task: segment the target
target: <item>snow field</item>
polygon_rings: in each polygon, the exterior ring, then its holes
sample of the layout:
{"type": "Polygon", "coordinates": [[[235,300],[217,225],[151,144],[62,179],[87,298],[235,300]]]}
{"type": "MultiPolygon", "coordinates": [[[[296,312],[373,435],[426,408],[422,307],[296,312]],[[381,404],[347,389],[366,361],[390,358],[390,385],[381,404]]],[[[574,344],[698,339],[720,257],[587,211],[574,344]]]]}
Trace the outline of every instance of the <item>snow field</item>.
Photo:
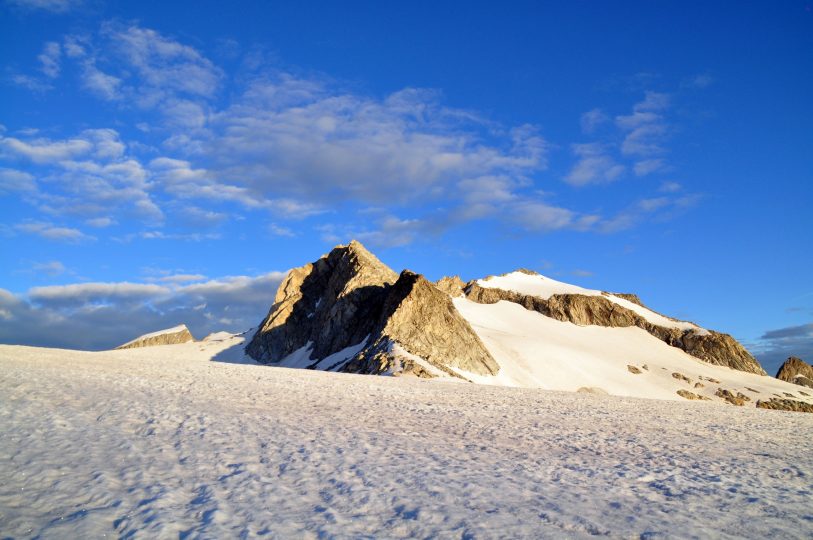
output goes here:
{"type": "Polygon", "coordinates": [[[600,534],[616,537],[763,537],[804,538],[813,534],[813,456],[808,449],[813,432],[813,415],[720,406],[716,404],[672,402],[396,378],[340,374],[243,364],[240,337],[215,341],[97,353],[0,346],[0,531],[4,536],[50,538],[120,536],[171,538],[259,536],[278,538],[436,537],[441,538],[577,538],[600,534]]]}

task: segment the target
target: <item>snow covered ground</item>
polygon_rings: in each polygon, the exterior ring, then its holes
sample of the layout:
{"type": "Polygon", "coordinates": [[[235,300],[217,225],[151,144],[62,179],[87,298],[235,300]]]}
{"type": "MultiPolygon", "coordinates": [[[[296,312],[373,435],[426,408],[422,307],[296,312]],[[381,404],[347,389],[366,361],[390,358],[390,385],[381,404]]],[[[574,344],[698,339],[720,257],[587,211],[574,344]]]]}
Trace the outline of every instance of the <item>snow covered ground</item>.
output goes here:
{"type": "Polygon", "coordinates": [[[748,406],[754,406],[759,399],[786,398],[813,403],[813,391],[775,378],[748,373],[707,363],[663,342],[638,327],[621,327],[583,326],[555,320],[511,302],[501,301],[494,304],[480,304],[464,298],[454,298],[455,306],[482,340],[501,368],[497,376],[484,376],[460,372],[467,378],[477,383],[570,391],[589,388],[614,395],[684,401],[677,391],[685,391],[718,402],[723,400],[715,395],[720,388],[749,397],[748,406]],[[637,373],[630,372],[630,365],[637,373]]]}
{"type": "Polygon", "coordinates": [[[599,534],[615,537],[754,537],[809,538],[813,533],[813,415],[733,407],[709,403],[664,401],[267,367],[246,363],[239,348],[243,338],[217,335],[204,342],[96,353],[0,345],[0,537],[97,538],[105,536],[179,538],[269,537],[273,538],[392,537],[484,538],[582,537],[599,534]]]}

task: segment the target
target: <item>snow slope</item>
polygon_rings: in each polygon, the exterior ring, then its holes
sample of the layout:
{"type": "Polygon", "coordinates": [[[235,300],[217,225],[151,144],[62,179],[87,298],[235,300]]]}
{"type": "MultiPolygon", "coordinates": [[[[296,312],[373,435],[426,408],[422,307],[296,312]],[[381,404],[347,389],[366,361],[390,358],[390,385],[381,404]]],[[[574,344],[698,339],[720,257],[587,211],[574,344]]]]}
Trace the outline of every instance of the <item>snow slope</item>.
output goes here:
{"type": "Polygon", "coordinates": [[[242,336],[222,336],[205,342],[95,353],[0,345],[0,535],[23,538],[94,538],[109,537],[210,538],[266,536],[272,538],[436,537],[441,538],[580,538],[599,534],[614,537],[809,538],[813,533],[813,454],[808,450],[813,433],[813,415],[728,407],[705,403],[682,403],[385,377],[351,375],[243,364],[242,336]]]}
{"type": "Polygon", "coordinates": [[[692,323],[669,318],[621,297],[600,291],[585,288],[562,282],[537,274],[532,275],[517,271],[500,276],[491,276],[485,279],[477,280],[477,284],[484,288],[494,288],[512,291],[522,294],[547,299],[556,294],[579,294],[589,296],[602,296],[615,303],[636,313],[652,324],[669,328],[677,328],[683,330],[694,330],[701,333],[708,331],[692,323]]]}
{"type": "Polygon", "coordinates": [[[464,298],[454,298],[454,305],[476,332],[500,366],[500,371],[495,377],[484,377],[469,373],[460,373],[477,383],[573,391],[583,388],[596,388],[613,395],[676,400],[684,400],[676,392],[682,389],[718,402],[715,392],[720,388],[749,396],[751,407],[760,399],[766,400],[772,397],[788,397],[813,403],[813,392],[771,377],[761,376],[706,363],[654,337],[638,327],[622,327],[582,326],[556,320],[508,301],[501,301],[494,304],[479,304],[464,298]],[[640,373],[632,373],[628,366],[638,369],[640,373]],[[675,378],[675,373],[690,379],[675,378]]]}

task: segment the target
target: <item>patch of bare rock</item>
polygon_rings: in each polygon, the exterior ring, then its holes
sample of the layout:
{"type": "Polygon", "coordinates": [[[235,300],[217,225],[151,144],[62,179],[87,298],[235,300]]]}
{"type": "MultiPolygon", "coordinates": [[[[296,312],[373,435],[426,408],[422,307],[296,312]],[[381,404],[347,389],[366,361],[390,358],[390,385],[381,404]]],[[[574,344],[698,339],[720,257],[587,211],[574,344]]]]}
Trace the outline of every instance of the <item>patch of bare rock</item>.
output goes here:
{"type": "Polygon", "coordinates": [[[747,395],[738,392],[735,393],[729,390],[721,388],[718,388],[715,394],[716,396],[733,405],[740,406],[744,406],[746,402],[752,401],[747,395]]]}

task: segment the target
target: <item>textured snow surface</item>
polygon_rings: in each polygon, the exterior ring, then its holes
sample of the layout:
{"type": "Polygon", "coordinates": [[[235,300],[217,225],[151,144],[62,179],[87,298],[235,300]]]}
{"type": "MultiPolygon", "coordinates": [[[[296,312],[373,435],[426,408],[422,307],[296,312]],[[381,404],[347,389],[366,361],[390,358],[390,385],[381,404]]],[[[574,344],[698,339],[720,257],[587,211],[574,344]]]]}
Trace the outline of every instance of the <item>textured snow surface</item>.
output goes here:
{"type": "Polygon", "coordinates": [[[701,333],[706,333],[707,331],[692,323],[669,318],[623,298],[597,290],[588,289],[555,280],[538,274],[531,275],[519,271],[500,276],[492,276],[485,279],[478,280],[477,284],[485,288],[494,288],[512,291],[531,296],[536,296],[546,300],[557,294],[579,294],[589,296],[602,296],[615,303],[636,313],[652,324],[664,327],[685,330],[692,329],[701,333]]]}
{"type": "Polygon", "coordinates": [[[683,390],[721,402],[715,394],[719,387],[750,397],[749,406],[754,406],[757,400],[779,396],[813,403],[813,391],[804,396],[805,388],[770,377],[752,374],[706,363],[654,337],[639,327],[619,327],[583,326],[555,320],[511,302],[501,301],[494,304],[479,304],[463,298],[454,298],[454,305],[479,336],[501,368],[496,377],[459,372],[476,383],[570,391],[577,391],[581,388],[598,388],[612,395],[675,400],[685,400],[676,393],[683,390]],[[636,367],[641,372],[633,375],[627,366],[636,367]],[[673,377],[675,373],[687,377],[690,381],[673,377]]]}
{"type": "Polygon", "coordinates": [[[155,538],[215,538],[267,536],[273,538],[437,537],[442,538],[576,538],[599,534],[614,537],[691,537],[809,538],[813,533],[813,415],[718,406],[396,378],[339,374],[245,364],[238,337],[216,341],[98,353],[0,346],[0,534],[5,537],[72,538],[130,537],[155,538]]]}

